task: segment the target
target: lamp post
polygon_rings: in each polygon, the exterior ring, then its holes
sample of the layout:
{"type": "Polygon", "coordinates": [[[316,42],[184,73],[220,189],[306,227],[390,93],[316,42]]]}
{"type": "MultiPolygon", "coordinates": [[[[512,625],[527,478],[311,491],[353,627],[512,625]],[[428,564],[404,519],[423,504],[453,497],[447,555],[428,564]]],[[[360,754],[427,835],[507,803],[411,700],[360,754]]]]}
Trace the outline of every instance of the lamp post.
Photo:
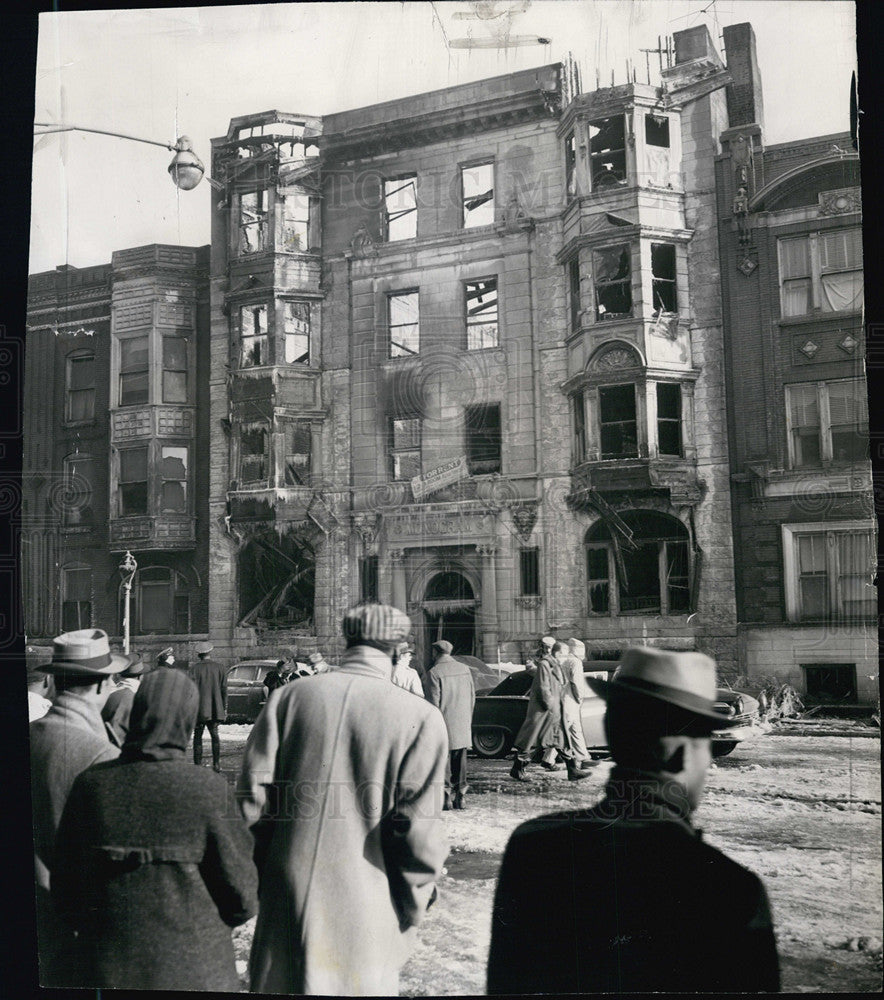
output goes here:
{"type": "Polygon", "coordinates": [[[132,581],[137,570],[137,562],[128,550],[118,568],[122,579],[124,590],[123,635],[123,652],[127,655],[130,651],[130,605],[132,581]]]}

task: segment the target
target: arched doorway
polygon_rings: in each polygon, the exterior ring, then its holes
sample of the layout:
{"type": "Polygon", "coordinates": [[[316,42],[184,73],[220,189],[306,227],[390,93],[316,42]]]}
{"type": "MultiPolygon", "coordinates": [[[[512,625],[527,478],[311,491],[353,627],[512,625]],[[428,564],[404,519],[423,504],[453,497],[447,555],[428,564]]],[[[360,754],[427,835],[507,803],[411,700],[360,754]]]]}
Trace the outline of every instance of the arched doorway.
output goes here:
{"type": "Polygon", "coordinates": [[[421,606],[425,617],[422,667],[427,668],[430,662],[430,645],[443,638],[452,644],[454,654],[475,655],[476,639],[475,632],[476,600],[472,586],[463,574],[453,571],[443,571],[429,579],[421,606]]]}

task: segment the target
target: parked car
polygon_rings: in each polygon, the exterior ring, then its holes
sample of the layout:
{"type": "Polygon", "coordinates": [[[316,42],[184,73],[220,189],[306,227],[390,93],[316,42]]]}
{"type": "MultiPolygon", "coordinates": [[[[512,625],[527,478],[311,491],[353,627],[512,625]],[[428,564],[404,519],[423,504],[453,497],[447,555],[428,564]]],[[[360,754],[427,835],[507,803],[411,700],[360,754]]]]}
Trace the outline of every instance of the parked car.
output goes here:
{"type": "Polygon", "coordinates": [[[254,723],[266,700],[263,683],[265,676],[277,663],[277,659],[255,659],[242,661],[230,668],[227,674],[227,722],[254,723]]]}
{"type": "Polygon", "coordinates": [[[501,679],[502,674],[512,669],[512,665],[508,664],[498,667],[494,664],[487,664],[476,656],[462,654],[455,654],[454,659],[467,664],[470,669],[473,678],[476,694],[487,693],[497,686],[501,679]]]}
{"type": "MultiPolygon", "coordinates": [[[[533,680],[533,671],[522,670],[507,677],[489,692],[477,696],[472,720],[472,741],[475,754],[485,758],[503,757],[508,753],[527,713],[528,694],[533,680]]],[[[737,744],[755,734],[759,723],[758,700],[744,693],[718,688],[716,706],[733,718],[739,718],[739,725],[712,733],[713,756],[723,756],[733,751],[737,744]]],[[[589,690],[581,703],[581,720],[587,748],[594,757],[608,756],[608,750],[604,728],[605,700],[589,690]]],[[[606,661],[586,661],[586,673],[604,672],[609,674],[612,666],[606,661]]]]}

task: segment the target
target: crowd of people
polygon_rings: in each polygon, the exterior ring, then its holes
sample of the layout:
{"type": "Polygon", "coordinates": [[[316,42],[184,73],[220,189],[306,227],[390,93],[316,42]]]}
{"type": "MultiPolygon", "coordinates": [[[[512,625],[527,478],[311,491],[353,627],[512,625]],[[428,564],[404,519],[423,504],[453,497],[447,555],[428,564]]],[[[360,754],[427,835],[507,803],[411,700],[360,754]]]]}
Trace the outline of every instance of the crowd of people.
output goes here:
{"type": "MultiPolygon", "coordinates": [[[[173,649],[163,650],[151,670],[135,655],[116,654],[99,628],[57,636],[47,663],[29,656],[28,679],[40,979],[43,986],[226,992],[239,989],[230,930],[257,916],[249,964],[250,989],[266,994],[397,995],[401,968],[415,946],[416,928],[434,903],[448,849],[443,812],[466,807],[467,765],[475,692],[472,673],[445,639],[432,643],[432,663],[422,678],[412,666],[411,619],[396,607],[370,603],[350,609],[342,622],[346,651],[334,666],[314,653],[305,669],[281,659],[266,677],[267,700],[248,738],[233,798],[220,771],[218,725],[224,718],[226,669],[211,659],[212,644],[202,643],[190,671],[176,669],[173,649]],[[213,770],[200,766],[205,728],[212,743],[213,770]]],[[[590,676],[588,681],[607,701],[606,727],[615,765],[603,800],[592,809],[540,818],[516,829],[503,860],[494,907],[487,985],[490,993],[778,989],[778,966],[767,899],[759,879],[701,841],[691,823],[711,756],[709,733],[727,723],[715,710],[715,663],[706,656],[637,648],[628,652],[611,682],[590,676]],[[729,903],[723,912],[714,904],[723,892],[729,903]]],[[[530,664],[533,675],[528,714],[517,739],[512,775],[521,780],[532,758],[554,769],[562,756],[573,781],[589,775],[579,716],[584,681],[582,644],[545,637],[530,664]]]]}

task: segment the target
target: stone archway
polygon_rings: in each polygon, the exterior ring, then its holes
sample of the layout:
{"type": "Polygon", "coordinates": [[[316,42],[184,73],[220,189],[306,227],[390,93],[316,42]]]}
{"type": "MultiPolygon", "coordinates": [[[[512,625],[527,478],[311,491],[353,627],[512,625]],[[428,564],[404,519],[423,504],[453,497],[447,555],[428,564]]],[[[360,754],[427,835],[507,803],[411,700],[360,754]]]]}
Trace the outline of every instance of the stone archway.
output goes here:
{"type": "Polygon", "coordinates": [[[428,580],[420,604],[424,619],[420,647],[416,650],[421,667],[425,669],[430,665],[430,646],[435,640],[444,639],[452,643],[454,655],[476,655],[476,597],[472,584],[462,572],[448,570],[436,573],[428,580]]]}

